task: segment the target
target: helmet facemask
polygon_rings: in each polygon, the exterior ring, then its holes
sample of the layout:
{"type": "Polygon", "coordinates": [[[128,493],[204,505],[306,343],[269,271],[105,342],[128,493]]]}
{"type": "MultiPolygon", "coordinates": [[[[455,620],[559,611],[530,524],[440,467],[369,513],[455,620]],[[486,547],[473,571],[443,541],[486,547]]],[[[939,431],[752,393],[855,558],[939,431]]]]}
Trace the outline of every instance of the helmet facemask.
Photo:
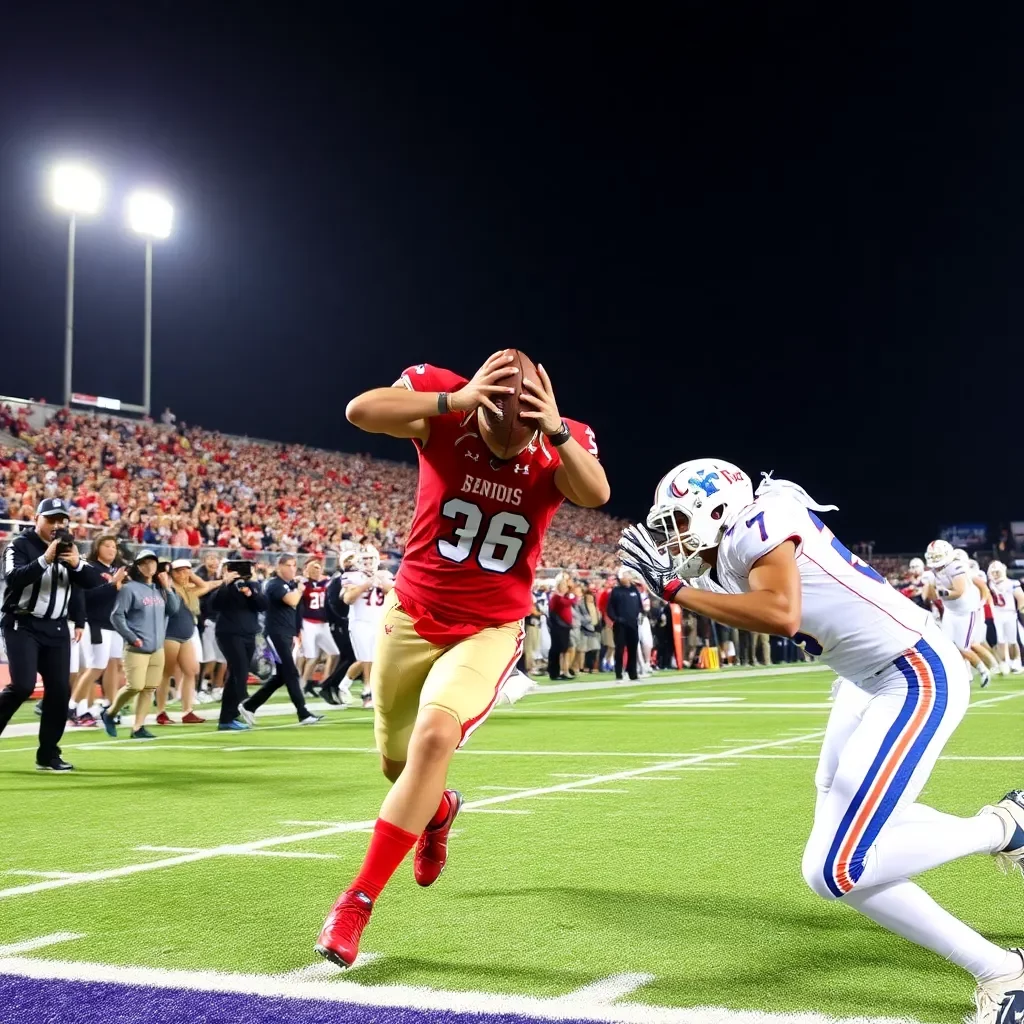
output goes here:
{"type": "Polygon", "coordinates": [[[715,531],[715,536],[710,542],[692,527],[689,513],[680,506],[667,504],[653,507],[647,518],[646,525],[660,552],[668,555],[672,560],[674,572],[679,578],[688,579],[700,577],[710,570],[712,564],[703,557],[703,553],[718,546],[724,531],[726,506],[723,502],[711,510],[710,515],[713,524],[720,524],[715,531]]]}

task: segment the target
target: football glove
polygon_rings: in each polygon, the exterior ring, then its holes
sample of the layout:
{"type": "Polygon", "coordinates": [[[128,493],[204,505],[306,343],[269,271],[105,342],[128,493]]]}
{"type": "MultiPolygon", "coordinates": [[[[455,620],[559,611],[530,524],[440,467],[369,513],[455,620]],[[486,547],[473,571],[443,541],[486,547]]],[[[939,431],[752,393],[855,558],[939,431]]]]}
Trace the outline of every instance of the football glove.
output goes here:
{"type": "Polygon", "coordinates": [[[685,583],[676,576],[670,554],[659,551],[658,546],[646,527],[642,523],[624,529],[620,538],[617,549],[618,556],[623,565],[637,573],[643,578],[651,591],[666,601],[671,601],[685,583]]]}

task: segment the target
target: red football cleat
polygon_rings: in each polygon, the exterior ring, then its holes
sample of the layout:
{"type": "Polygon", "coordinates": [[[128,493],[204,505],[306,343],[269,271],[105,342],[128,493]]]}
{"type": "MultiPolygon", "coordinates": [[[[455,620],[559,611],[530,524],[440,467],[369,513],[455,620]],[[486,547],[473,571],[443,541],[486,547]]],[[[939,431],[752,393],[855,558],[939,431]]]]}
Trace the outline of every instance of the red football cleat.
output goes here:
{"type": "Polygon", "coordinates": [[[314,947],[316,952],[339,967],[347,968],[352,966],[357,958],[360,937],[369,921],[374,902],[362,891],[347,891],[341,895],[330,912],[314,947]]]}
{"type": "Polygon", "coordinates": [[[427,828],[418,839],[415,849],[414,866],[414,876],[420,886],[430,886],[440,876],[447,862],[448,846],[448,837],[455,819],[461,808],[463,801],[462,794],[454,790],[445,790],[449,805],[449,813],[445,821],[439,825],[427,828]]]}

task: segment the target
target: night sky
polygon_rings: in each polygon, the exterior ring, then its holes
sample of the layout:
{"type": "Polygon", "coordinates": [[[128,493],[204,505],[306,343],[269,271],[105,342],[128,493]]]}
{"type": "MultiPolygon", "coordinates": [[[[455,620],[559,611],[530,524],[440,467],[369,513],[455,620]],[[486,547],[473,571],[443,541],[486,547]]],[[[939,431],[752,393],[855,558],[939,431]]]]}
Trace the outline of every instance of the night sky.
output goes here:
{"type": "Polygon", "coordinates": [[[708,454],[802,482],[817,499],[841,505],[828,521],[848,543],[872,537],[880,549],[921,550],[940,522],[1024,519],[1019,402],[1024,254],[1024,85],[1019,57],[1020,26],[1001,6],[906,5],[735,3],[620,4],[616,13],[565,4],[363,5],[357,14],[293,5],[168,4],[47,6],[39,16],[5,9],[0,65],[0,394],[61,398],[66,223],[45,201],[45,170],[61,156],[87,157],[107,180],[106,212],[79,229],[74,390],[141,402],[143,251],[124,229],[123,198],[136,184],[163,188],[177,207],[175,235],[155,253],[153,406],[209,428],[408,458],[405,443],[362,435],[344,421],[344,402],[363,388],[391,383],[406,365],[428,360],[470,374],[493,349],[516,344],[549,369],[562,412],[594,426],[612,486],[611,512],[644,515],[658,477],[677,461],[708,454]]]}

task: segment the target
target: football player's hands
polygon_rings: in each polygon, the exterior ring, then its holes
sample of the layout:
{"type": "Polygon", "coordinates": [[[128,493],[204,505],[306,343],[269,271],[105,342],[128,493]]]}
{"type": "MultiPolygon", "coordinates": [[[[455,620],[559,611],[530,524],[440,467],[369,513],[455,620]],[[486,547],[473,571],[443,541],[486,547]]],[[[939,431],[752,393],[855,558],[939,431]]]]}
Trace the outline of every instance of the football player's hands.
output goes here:
{"type": "Polygon", "coordinates": [[[548,436],[557,433],[562,429],[562,419],[557,406],[550,379],[542,365],[537,364],[538,382],[524,378],[520,399],[520,403],[526,403],[527,408],[519,412],[520,418],[534,421],[541,432],[548,436]]]}
{"type": "Polygon", "coordinates": [[[637,573],[647,584],[650,590],[667,601],[671,601],[685,583],[675,575],[670,554],[661,551],[643,523],[623,529],[617,548],[617,552],[623,565],[637,573]]]}
{"type": "Polygon", "coordinates": [[[509,350],[501,350],[488,358],[469,382],[457,391],[450,393],[448,401],[449,409],[469,412],[483,405],[500,419],[501,412],[489,397],[494,394],[514,394],[515,388],[504,384],[500,385],[495,382],[518,372],[518,369],[510,365],[514,357],[509,350]]]}

